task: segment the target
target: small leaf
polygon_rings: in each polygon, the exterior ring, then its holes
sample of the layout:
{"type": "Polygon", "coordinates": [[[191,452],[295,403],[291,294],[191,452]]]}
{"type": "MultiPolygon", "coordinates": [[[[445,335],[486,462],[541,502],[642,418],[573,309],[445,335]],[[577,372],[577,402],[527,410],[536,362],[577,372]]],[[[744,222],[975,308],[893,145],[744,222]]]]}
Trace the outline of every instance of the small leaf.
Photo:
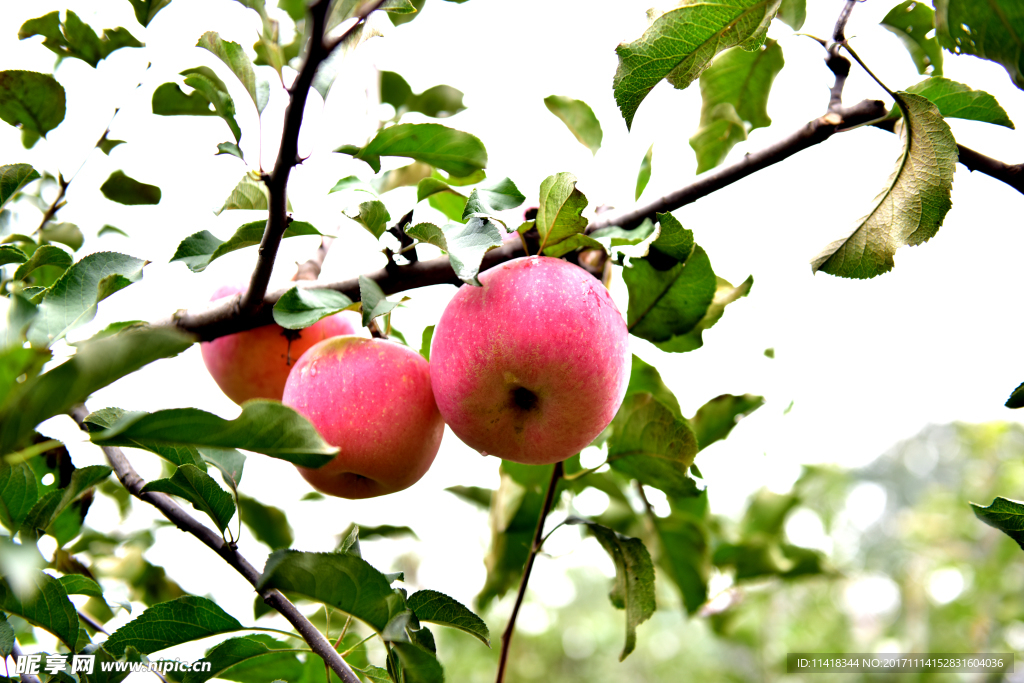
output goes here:
{"type": "MultiPolygon", "coordinates": [[[[5,660],[12,654],[15,638],[15,633],[13,628],[7,619],[7,615],[0,612],[0,658],[5,660]]],[[[389,677],[386,681],[390,681],[389,677]]]]}
{"type": "Polygon", "coordinates": [[[0,245],[0,266],[11,264],[22,264],[30,258],[20,249],[9,244],[0,245]]]}
{"type": "Polygon", "coordinates": [[[778,11],[777,18],[789,26],[795,31],[799,31],[806,19],[806,0],[782,0],[781,4],[778,11]]]}
{"type": "Polygon", "coordinates": [[[653,144],[652,144],[643,158],[638,172],[635,193],[635,201],[639,199],[649,182],[652,170],[653,144]]]}
{"type": "Polygon", "coordinates": [[[473,135],[437,124],[399,124],[383,129],[363,148],[354,150],[344,147],[334,151],[353,154],[357,158],[367,162],[375,172],[380,172],[380,156],[398,156],[407,157],[430,164],[457,176],[464,176],[487,166],[487,153],[481,141],[473,135]]]}
{"type": "Polygon", "coordinates": [[[44,37],[43,45],[62,58],[68,57],[80,59],[95,68],[99,61],[107,57],[115,50],[128,47],[136,48],[144,46],[124,28],[105,29],[100,37],[71,10],[65,10],[66,20],[62,23],[59,19],[59,12],[55,11],[44,16],[26,21],[19,30],[19,39],[23,40],[34,35],[40,35],[44,37]]]}
{"type": "Polygon", "coordinates": [[[222,533],[235,512],[235,506],[231,495],[217,484],[215,480],[206,473],[192,465],[185,464],[177,468],[171,478],[150,481],[143,488],[143,492],[154,491],[175,495],[190,502],[195,509],[205,513],[212,519],[222,533]]]}
{"type": "Polygon", "coordinates": [[[623,43],[616,48],[619,64],[613,80],[613,92],[626,124],[630,127],[637,110],[650,91],[664,78],[678,89],[685,89],[710,65],[715,55],[733,46],[752,51],[763,43],[768,26],[781,4],[781,0],[723,0],[714,4],[688,3],[657,16],[642,37],[631,43],[623,43]]]}
{"type": "Polygon", "coordinates": [[[51,75],[27,71],[11,70],[0,72],[0,119],[13,126],[21,128],[23,132],[42,137],[55,128],[64,120],[66,105],[64,88],[51,75]]]}
{"type": "Polygon", "coordinates": [[[536,218],[536,227],[540,235],[541,241],[540,250],[553,245],[576,234],[582,233],[589,221],[580,214],[587,205],[587,199],[576,187],[577,178],[570,173],[563,172],[549,177],[542,181],[539,194],[539,206],[536,218]]]}
{"type": "Polygon", "coordinates": [[[39,178],[39,174],[30,164],[19,163],[17,164],[9,164],[0,166],[0,208],[28,183],[39,178]]]}
{"type": "Polygon", "coordinates": [[[273,550],[285,549],[290,547],[294,541],[292,529],[284,512],[278,508],[264,504],[252,498],[245,496],[239,496],[239,511],[241,520],[253,533],[257,540],[268,546],[273,550]]]}
{"type": "Polygon", "coordinates": [[[561,257],[568,253],[582,249],[598,249],[602,251],[607,251],[602,243],[590,236],[583,234],[576,234],[552,246],[546,247],[542,253],[547,256],[556,257],[561,257]]]}
{"type": "Polygon", "coordinates": [[[326,443],[306,419],[290,408],[274,401],[264,400],[252,400],[246,402],[239,417],[229,421],[203,411],[192,408],[162,410],[152,413],[128,413],[109,429],[90,433],[90,440],[101,445],[132,445],[130,441],[151,444],[221,448],[235,448],[258,452],[308,468],[316,468],[328,463],[339,450],[326,443]]]}
{"type": "Polygon", "coordinates": [[[101,237],[107,234],[117,234],[126,237],[130,236],[124,231],[114,226],[107,224],[109,225],[105,225],[98,231],[97,236],[101,237]]]}
{"type": "Polygon", "coordinates": [[[503,242],[503,231],[493,222],[486,218],[473,217],[465,224],[455,222],[446,224],[442,228],[450,262],[457,276],[461,281],[474,286],[481,286],[477,278],[483,257],[490,250],[501,246],[503,242]]]}
{"type": "Polygon", "coordinates": [[[15,280],[22,280],[38,268],[45,266],[51,266],[65,270],[72,265],[73,259],[64,249],[50,245],[42,245],[35,251],[30,259],[18,267],[13,276],[15,280]]]}
{"type": "Polygon", "coordinates": [[[130,646],[143,654],[150,654],[173,646],[218,634],[241,630],[243,626],[211,600],[203,597],[188,595],[152,606],[137,617],[112,633],[102,646],[105,650],[116,656],[122,656],[130,646]]]}
{"type": "Polygon", "coordinates": [[[651,249],[666,255],[681,263],[687,261],[694,252],[694,241],[692,231],[685,229],[677,219],[670,213],[658,213],[656,217],[659,223],[659,233],[657,237],[651,244],[651,249]]]}
{"type": "Polygon", "coordinates": [[[904,45],[913,60],[919,74],[942,75],[942,51],[937,38],[933,32],[935,11],[919,0],[906,0],[890,10],[880,23],[884,27],[896,35],[904,45]]]}
{"type": "Polygon", "coordinates": [[[357,191],[361,191],[376,197],[377,194],[372,187],[354,175],[351,175],[341,179],[329,190],[328,194],[350,190],[357,191]]]}
{"type": "Polygon", "coordinates": [[[462,218],[467,219],[474,214],[482,214],[491,215],[518,207],[525,201],[525,197],[508,177],[486,187],[480,187],[473,190],[468,199],[462,218]]]}
{"type": "Polygon", "coordinates": [[[1008,408],[1014,409],[1024,407],[1024,383],[1022,383],[1012,392],[1004,405],[1008,408]]]}
{"type": "Polygon", "coordinates": [[[624,660],[636,647],[636,627],[650,618],[656,609],[654,586],[654,566],[648,551],[640,539],[624,536],[602,525],[575,518],[568,518],[567,523],[585,525],[613,560],[616,568],[616,577],[609,597],[615,607],[626,611],[626,641],[619,659],[624,660]]]}
{"type": "Polygon", "coordinates": [[[630,258],[630,266],[623,270],[623,278],[629,291],[629,302],[627,312],[627,322],[630,332],[639,337],[656,342],[667,341],[674,336],[688,333],[698,325],[704,317],[715,296],[717,281],[706,254],[700,246],[694,246],[691,256],[685,262],[675,264],[667,270],[659,270],[647,259],[630,258]]]}
{"type": "Polygon", "coordinates": [[[73,251],[77,251],[81,247],[84,242],[84,237],[80,229],[75,224],[66,222],[51,223],[40,231],[40,235],[45,241],[56,242],[69,246],[73,251]]]}
{"type": "Polygon", "coordinates": [[[1016,0],[935,0],[935,32],[941,46],[957,54],[967,54],[998,63],[1004,67],[1017,87],[1024,90],[1024,19],[1016,0]]]}
{"type": "Polygon", "coordinates": [[[268,191],[262,182],[247,172],[232,191],[222,207],[214,213],[218,215],[226,210],[267,210],[269,206],[269,198],[268,191]]]}
{"type": "Polygon", "coordinates": [[[894,97],[904,116],[904,125],[901,132],[904,148],[884,189],[876,198],[872,210],[849,235],[830,244],[812,261],[812,270],[850,278],[870,278],[889,271],[894,265],[894,252],[903,245],[920,245],[936,234],[951,205],[950,194],[958,153],[955,139],[935,105],[919,95],[895,92],[894,97]]]}
{"type": "Polygon", "coordinates": [[[102,598],[103,594],[102,588],[92,579],[85,576],[75,574],[60,576],[60,581],[68,595],[76,594],[102,598]]]}
{"type": "Polygon", "coordinates": [[[212,464],[221,474],[228,486],[234,490],[238,488],[244,468],[246,457],[242,453],[235,449],[204,448],[196,451],[201,455],[200,462],[195,465],[203,471],[207,470],[204,463],[212,464]]]}
{"type": "Polygon", "coordinates": [[[140,280],[145,262],[129,256],[112,252],[99,252],[85,257],[68,269],[47,292],[39,306],[39,314],[29,330],[29,340],[36,346],[47,346],[60,339],[70,330],[93,319],[96,313],[98,303],[120,289],[140,280]]]}
{"type": "Polygon", "coordinates": [[[387,172],[372,181],[371,187],[376,195],[380,195],[400,187],[415,186],[422,180],[429,177],[435,172],[431,165],[420,162],[413,163],[387,172]]]}
{"type": "Polygon", "coordinates": [[[675,417],[670,410],[647,393],[638,393],[627,396],[611,424],[612,435],[608,443],[608,459],[611,467],[647,485],[660,489],[671,497],[683,498],[698,494],[695,482],[686,474],[698,450],[696,437],[685,421],[675,417]]]}
{"type": "Polygon", "coordinates": [[[237,144],[230,142],[225,142],[221,143],[218,143],[217,147],[218,151],[216,155],[229,155],[234,156],[241,160],[244,160],[242,151],[237,144]]]}
{"type": "Polygon", "coordinates": [[[600,149],[603,133],[599,122],[592,109],[585,102],[562,96],[551,95],[543,100],[549,111],[559,118],[580,143],[587,147],[594,155],[600,149]]]}
{"type": "Polygon", "coordinates": [[[159,11],[170,4],[171,0],[129,0],[134,9],[135,15],[139,23],[146,28],[159,11]]]}
{"type": "Polygon", "coordinates": [[[152,205],[159,204],[161,197],[161,191],[159,187],[143,183],[128,176],[119,170],[113,172],[99,189],[107,199],[126,205],[152,205]]]}
{"type": "Polygon", "coordinates": [[[375,238],[379,239],[387,229],[387,223],[391,218],[384,204],[377,200],[367,201],[359,204],[360,211],[358,215],[350,218],[359,223],[371,233],[375,238]]]}
{"type": "Polygon", "coordinates": [[[683,416],[677,399],[671,391],[663,381],[660,374],[656,368],[648,364],[637,356],[633,354],[629,382],[627,387],[626,396],[642,393],[650,393],[652,397],[670,410],[676,419],[682,420],[683,416]]]}
{"type": "Polygon", "coordinates": [[[429,590],[420,590],[408,597],[408,606],[415,614],[419,621],[435,623],[461,630],[475,637],[486,645],[490,646],[489,637],[489,631],[485,623],[475,614],[459,602],[440,592],[429,590]]]}
{"type": "Polygon", "coordinates": [[[709,534],[703,519],[706,514],[707,504],[706,492],[702,492],[700,496],[686,501],[695,503],[698,513],[674,509],[668,518],[652,517],[662,550],[659,559],[659,563],[679,589],[688,614],[693,615],[708,599],[708,584],[711,571],[709,534]]]}
{"type": "Polygon", "coordinates": [[[30,580],[34,584],[32,596],[17,596],[4,578],[0,577],[0,610],[21,617],[30,623],[51,633],[72,650],[75,650],[79,632],[79,620],[77,612],[60,581],[40,571],[36,571],[30,580]]]}
{"type": "Polygon", "coordinates": [[[270,681],[278,679],[293,681],[299,681],[303,668],[295,653],[306,650],[291,647],[264,634],[258,634],[228,639],[210,649],[201,661],[210,663],[210,671],[204,671],[202,667],[197,667],[185,674],[182,683],[203,683],[212,678],[240,681],[247,683],[270,681]]]}
{"type": "Polygon", "coordinates": [[[392,587],[384,575],[359,557],[349,553],[310,553],[279,549],[269,557],[257,589],[276,588],[286,593],[297,593],[340,610],[364,622],[380,634],[391,619],[405,608],[402,593],[392,587]]]}
{"type": "Polygon", "coordinates": [[[401,664],[401,680],[405,683],[444,683],[444,676],[443,669],[435,654],[413,643],[395,642],[390,644],[401,664]]]}
{"type": "Polygon", "coordinates": [[[67,412],[75,404],[85,401],[93,392],[158,359],[176,355],[192,344],[192,338],[175,330],[158,328],[145,328],[79,344],[76,354],[62,364],[38,376],[31,376],[0,399],[0,453],[7,453],[33,432],[36,425],[53,416],[67,412]]]}
{"type": "Polygon", "coordinates": [[[1013,129],[1014,125],[1006,112],[999,104],[994,97],[983,91],[976,91],[963,84],[940,77],[932,77],[907,88],[907,92],[923,96],[935,104],[943,118],[958,118],[985,122],[1013,129]]]}
{"type": "Polygon", "coordinates": [[[638,227],[630,230],[626,230],[617,226],[611,226],[595,230],[590,236],[599,240],[609,240],[609,246],[613,247],[626,245],[630,246],[638,244],[647,239],[655,231],[655,223],[648,218],[643,221],[638,227]]]}
{"type": "MultiPolygon", "coordinates": [[[[240,226],[227,241],[221,241],[209,232],[204,230],[189,236],[180,243],[170,262],[181,261],[193,272],[202,272],[214,260],[234,251],[259,244],[262,240],[266,226],[266,221],[255,221],[240,226]]],[[[288,238],[298,236],[323,235],[309,223],[299,221],[291,221],[281,238],[288,238]]]]}
{"type": "Polygon", "coordinates": [[[22,526],[22,533],[28,532],[33,533],[37,532],[48,533],[52,532],[51,526],[57,521],[62,512],[82,496],[91,488],[104,480],[110,475],[111,471],[109,467],[96,465],[76,469],[72,472],[70,481],[65,488],[53,490],[41,498],[27,515],[22,526]]]}
{"type": "Polygon", "coordinates": [[[196,46],[206,49],[218,57],[237,77],[254,103],[258,113],[262,113],[269,100],[269,88],[267,84],[257,79],[251,62],[244,50],[238,43],[223,40],[216,31],[208,31],[202,35],[196,46]]]}
{"type": "Polygon", "coordinates": [[[971,503],[975,515],[982,521],[1008,535],[1024,549],[1024,503],[1001,497],[996,497],[990,505],[986,507],[971,503]]]}
{"type": "Polygon", "coordinates": [[[423,242],[436,246],[444,251],[448,249],[446,240],[442,229],[431,223],[421,223],[407,228],[404,230],[408,236],[423,242]]]}
{"type": "Polygon", "coordinates": [[[755,411],[764,404],[764,397],[749,394],[739,395],[723,394],[709,401],[701,407],[689,422],[696,436],[700,451],[716,441],[726,438],[738,421],[755,411]]]}
{"type": "Polygon", "coordinates": [[[186,95],[176,83],[166,83],[158,87],[154,92],[152,100],[153,113],[166,116],[187,115],[219,116],[228,126],[236,142],[240,142],[241,130],[235,119],[235,106],[225,84],[211,68],[203,66],[181,71],[185,85],[193,89],[191,93],[186,95]]]}
{"type": "Polygon", "coordinates": [[[396,307],[399,303],[387,301],[385,294],[377,283],[366,276],[360,275],[358,279],[360,291],[360,297],[362,304],[362,324],[367,327],[372,320],[389,312],[396,307]]]}
{"type": "Polygon", "coordinates": [[[95,145],[108,157],[113,149],[122,144],[126,144],[126,141],[113,139],[110,139],[105,136],[95,145]]]}
{"type": "Polygon", "coordinates": [[[5,459],[0,459],[0,521],[8,530],[12,537],[17,534],[30,511],[40,496],[39,485],[30,467],[24,463],[9,464],[5,459]]]}
{"type": "Polygon", "coordinates": [[[273,316],[276,323],[287,329],[303,329],[326,317],[351,307],[353,302],[345,294],[327,289],[302,289],[294,287],[286,292],[273,306],[273,316]]]}
{"type": "Polygon", "coordinates": [[[423,330],[421,342],[420,354],[429,362],[430,358],[430,351],[432,339],[435,327],[434,325],[430,325],[423,330]]]}
{"type": "MultiPolygon", "coordinates": [[[[452,87],[445,85],[434,86],[420,94],[414,94],[406,81],[397,72],[381,71],[381,101],[393,106],[398,117],[408,112],[417,112],[433,118],[445,118],[465,109],[462,92],[452,87]]],[[[392,21],[396,20],[392,14],[392,21]]]]}
{"type": "MultiPolygon", "coordinates": [[[[198,450],[193,447],[140,442],[124,440],[123,446],[151,451],[177,467],[186,464],[193,465],[205,471],[206,465],[198,450]]],[[[104,408],[89,414],[84,420],[87,431],[96,431],[96,429],[109,429],[126,415],[127,411],[117,408],[104,408]]]]}
{"type": "Polygon", "coordinates": [[[685,334],[674,336],[669,340],[655,343],[663,351],[678,353],[695,350],[703,346],[703,332],[716,324],[722,318],[726,306],[747,295],[753,284],[753,279],[751,275],[742,283],[735,287],[722,278],[716,278],[716,288],[714,297],[700,321],[691,331],[685,334]]]}

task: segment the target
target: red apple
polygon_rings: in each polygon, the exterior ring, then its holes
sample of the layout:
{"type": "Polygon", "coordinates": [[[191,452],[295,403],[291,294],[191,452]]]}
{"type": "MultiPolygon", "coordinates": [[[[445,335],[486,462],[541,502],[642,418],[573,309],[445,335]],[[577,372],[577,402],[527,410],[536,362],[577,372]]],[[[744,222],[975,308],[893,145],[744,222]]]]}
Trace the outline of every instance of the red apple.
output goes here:
{"type": "Polygon", "coordinates": [[[403,490],[416,482],[427,472],[440,446],[444,425],[432,395],[429,364],[420,354],[392,341],[345,336],[319,342],[301,356],[290,373],[284,391],[283,402],[308,418],[326,441],[342,450],[333,460],[319,469],[298,468],[303,477],[320,492],[346,498],[367,498],[403,490]]]}
{"type": "MultiPolygon", "coordinates": [[[[256,398],[280,400],[288,374],[297,359],[316,342],[332,337],[356,333],[360,328],[360,316],[352,311],[344,311],[323,319],[302,330],[287,330],[277,325],[269,325],[222,337],[200,345],[203,359],[210,374],[225,394],[237,404],[256,398]]],[[[228,286],[217,289],[210,300],[214,300],[243,292],[246,286],[228,286]]]]}
{"type": "Polygon", "coordinates": [[[533,256],[512,260],[480,274],[481,287],[462,286],[445,310],[434,330],[430,360],[431,380],[438,409],[454,433],[466,444],[486,454],[526,464],[547,464],[567,459],[588,445],[613,419],[625,395],[630,369],[627,326],[605,287],[582,268],[556,258],[533,256]]]}

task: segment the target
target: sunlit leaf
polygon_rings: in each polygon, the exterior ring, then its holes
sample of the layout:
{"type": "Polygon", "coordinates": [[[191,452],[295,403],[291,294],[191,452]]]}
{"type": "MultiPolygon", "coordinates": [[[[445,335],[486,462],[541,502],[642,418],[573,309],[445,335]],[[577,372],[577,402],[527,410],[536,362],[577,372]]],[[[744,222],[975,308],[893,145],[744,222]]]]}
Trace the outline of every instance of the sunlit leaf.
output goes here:
{"type": "Polygon", "coordinates": [[[18,267],[14,274],[14,279],[23,279],[40,267],[49,266],[65,270],[72,265],[73,259],[64,249],[50,245],[43,245],[38,248],[29,259],[18,267]]]}
{"type": "Polygon", "coordinates": [[[379,239],[387,229],[387,223],[391,218],[384,204],[378,200],[373,200],[366,202],[359,203],[359,215],[349,217],[353,220],[359,223],[371,233],[375,238],[379,239]]]}
{"type": "Polygon", "coordinates": [[[635,193],[635,201],[639,199],[649,182],[652,170],[653,144],[652,144],[643,158],[638,172],[635,193]]]}
{"type": "Polygon", "coordinates": [[[932,77],[907,88],[907,92],[923,96],[935,104],[944,118],[958,118],[985,122],[1013,129],[1014,125],[1006,112],[993,96],[983,91],[976,91],[963,84],[940,77],[932,77]]]}
{"type": "Polygon", "coordinates": [[[942,75],[942,51],[934,32],[934,10],[919,0],[906,0],[891,9],[881,22],[882,26],[895,34],[903,44],[913,60],[919,74],[942,75]]]}
{"type": "Polygon", "coordinates": [[[399,303],[388,301],[384,292],[375,281],[365,276],[360,275],[358,279],[360,291],[360,297],[362,304],[362,325],[367,326],[374,319],[388,313],[396,307],[399,303]]]}
{"type": "Polygon", "coordinates": [[[700,324],[715,296],[717,281],[706,253],[699,245],[695,245],[690,256],[685,262],[676,263],[665,270],[660,270],[646,258],[631,258],[628,267],[623,270],[623,278],[629,291],[629,302],[627,310],[627,324],[631,333],[642,338],[657,342],[667,341],[674,336],[686,334],[700,324]]]}
{"type": "Polygon", "coordinates": [[[738,421],[755,411],[764,404],[764,397],[749,394],[739,395],[723,394],[705,403],[689,422],[696,436],[700,451],[716,441],[726,438],[738,421]]]}
{"type": "Polygon", "coordinates": [[[0,72],[0,119],[11,125],[22,129],[23,133],[29,133],[36,136],[44,136],[59,125],[64,120],[66,104],[64,88],[50,75],[28,71],[11,70],[0,72]]]}
{"type": "Polygon", "coordinates": [[[427,123],[423,124],[398,124],[382,130],[363,148],[345,146],[334,151],[350,154],[368,163],[375,172],[380,172],[380,156],[396,156],[407,157],[430,164],[457,176],[467,175],[487,166],[487,154],[482,142],[473,135],[437,124],[427,123]]]}
{"type": "Polygon", "coordinates": [[[1024,549],[1024,503],[997,496],[989,506],[983,506],[971,503],[975,515],[982,521],[1008,535],[1024,549]]]}
{"type": "Polygon", "coordinates": [[[7,203],[18,191],[28,183],[39,178],[39,174],[30,164],[18,163],[16,164],[9,164],[0,166],[0,207],[7,203]]]}
{"type": "Polygon", "coordinates": [[[576,234],[582,233],[588,223],[587,219],[582,217],[581,213],[588,203],[586,198],[576,187],[577,178],[570,173],[564,172],[547,177],[540,185],[539,202],[535,225],[541,240],[541,251],[547,246],[552,246],[576,234]]]}
{"type": "Polygon", "coordinates": [[[795,31],[799,31],[802,27],[806,19],[806,4],[807,0],[782,0],[781,4],[778,11],[777,18],[789,26],[795,31]]]}
{"type": "Polygon", "coordinates": [[[222,533],[235,512],[235,505],[231,495],[217,484],[215,480],[206,473],[192,465],[185,464],[178,467],[171,478],[152,480],[144,486],[143,491],[155,491],[174,495],[189,501],[194,508],[206,514],[212,519],[222,533]]]}
{"type": "Polygon", "coordinates": [[[136,48],[144,46],[124,28],[105,29],[100,37],[72,11],[69,9],[65,11],[65,22],[60,22],[58,11],[24,22],[17,37],[21,40],[38,35],[43,37],[43,45],[62,58],[77,58],[95,68],[100,60],[104,59],[117,49],[129,47],[136,48]]]}
{"type": "Polygon", "coordinates": [[[276,323],[287,329],[302,329],[310,326],[323,318],[349,308],[353,302],[345,294],[327,289],[302,289],[294,287],[286,292],[275,304],[273,308],[273,316],[276,323]]]}
{"type": "MultiPolygon", "coordinates": [[[[170,262],[181,261],[193,272],[202,272],[214,260],[234,251],[259,244],[262,240],[266,227],[266,221],[255,221],[243,225],[226,241],[221,241],[208,231],[204,230],[189,236],[179,244],[170,262]]],[[[322,235],[315,227],[308,223],[300,221],[291,221],[281,238],[288,238],[297,236],[322,235]]]]}
{"type": "Polygon", "coordinates": [[[567,97],[552,95],[543,100],[549,111],[560,119],[581,144],[585,145],[594,155],[600,149],[603,133],[599,121],[591,108],[585,102],[567,97]]]}
{"type": "Polygon", "coordinates": [[[252,63],[242,47],[238,43],[223,40],[216,31],[207,31],[200,38],[196,46],[208,50],[219,58],[232,72],[238,78],[255,105],[258,113],[262,113],[269,100],[269,87],[267,83],[258,79],[255,74],[252,63]]]}
{"type": "Polygon", "coordinates": [[[72,650],[75,648],[79,631],[79,621],[77,612],[60,581],[38,570],[32,578],[34,590],[31,595],[18,597],[4,578],[0,576],[0,610],[21,617],[30,623],[51,633],[72,650]]]}
{"type": "Polygon", "coordinates": [[[998,63],[1004,67],[1017,87],[1024,90],[1024,15],[1018,0],[935,0],[935,26],[938,40],[943,47],[957,54],[968,54],[998,63]]]}
{"type": "Polygon", "coordinates": [[[305,651],[305,648],[294,648],[265,634],[255,634],[226,640],[210,649],[201,661],[210,662],[210,671],[193,670],[185,674],[182,683],[203,683],[212,678],[249,682],[254,680],[267,681],[278,679],[293,681],[299,681],[303,668],[295,653],[305,651]]]}
{"type": "Polygon", "coordinates": [[[239,495],[239,512],[241,520],[253,533],[256,539],[274,550],[289,548],[295,539],[286,515],[282,510],[276,507],[264,504],[247,496],[239,495]]]}
{"type": "Polygon", "coordinates": [[[112,633],[103,645],[104,649],[116,656],[123,655],[128,647],[133,647],[143,654],[149,654],[176,645],[223,633],[242,630],[242,625],[211,600],[203,597],[190,595],[152,606],[137,617],[112,633]]]}
{"type": "Polygon", "coordinates": [[[440,592],[429,590],[420,590],[408,597],[408,606],[415,614],[419,621],[435,623],[458,629],[470,634],[489,646],[489,631],[485,623],[475,614],[459,602],[440,592]]]}
{"type": "Polygon", "coordinates": [[[148,28],[148,26],[158,12],[165,7],[170,4],[171,0],[129,0],[134,9],[135,15],[139,23],[148,28]]]}
{"type": "Polygon", "coordinates": [[[678,353],[692,351],[703,347],[703,332],[715,325],[723,316],[726,306],[747,295],[753,284],[753,279],[751,275],[742,283],[735,287],[722,278],[716,277],[716,287],[714,297],[700,321],[687,333],[674,336],[666,341],[655,343],[659,348],[665,351],[678,353]]]}

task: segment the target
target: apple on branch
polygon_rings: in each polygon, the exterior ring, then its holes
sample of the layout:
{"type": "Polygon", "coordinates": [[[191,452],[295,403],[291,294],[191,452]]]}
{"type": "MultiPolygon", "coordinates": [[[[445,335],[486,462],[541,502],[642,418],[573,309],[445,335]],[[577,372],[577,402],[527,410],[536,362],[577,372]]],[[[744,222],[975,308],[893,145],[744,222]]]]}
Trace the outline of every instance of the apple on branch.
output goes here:
{"type": "Polygon", "coordinates": [[[442,416],[455,434],[467,444],[485,454],[527,464],[547,464],[566,460],[591,443],[612,420],[625,396],[631,361],[626,324],[603,284],[581,268],[557,258],[530,255],[494,267],[478,276],[483,287],[462,286],[437,322],[432,341],[430,372],[435,399],[442,416]]]}

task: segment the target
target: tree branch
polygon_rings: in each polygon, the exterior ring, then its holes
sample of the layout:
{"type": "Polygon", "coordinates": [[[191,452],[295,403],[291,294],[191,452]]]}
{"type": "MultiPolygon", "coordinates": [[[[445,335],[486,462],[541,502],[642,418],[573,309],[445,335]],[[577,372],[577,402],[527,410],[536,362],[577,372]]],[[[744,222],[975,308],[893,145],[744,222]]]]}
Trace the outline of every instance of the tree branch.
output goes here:
{"type": "Polygon", "coordinates": [[[269,191],[269,211],[266,228],[258,250],[257,262],[247,290],[236,304],[241,313],[251,315],[265,307],[265,295],[281,240],[289,222],[287,211],[287,184],[291,169],[302,161],[298,155],[298,139],[307,98],[318,68],[333,50],[364,23],[368,15],[380,7],[386,0],[376,0],[356,15],[357,21],[337,39],[325,46],[324,39],[329,0],[319,0],[309,7],[311,27],[307,53],[298,76],[289,90],[291,100],[286,110],[284,128],[280,147],[274,167],[270,175],[264,178],[269,191]]]}
{"type": "Polygon", "coordinates": [[[308,260],[298,265],[297,272],[293,277],[293,281],[314,281],[318,279],[322,269],[323,263],[335,239],[334,237],[324,235],[320,245],[314,255],[308,260]]]}
{"type": "Polygon", "coordinates": [[[543,505],[538,520],[533,540],[524,569],[516,600],[506,628],[501,637],[502,645],[496,679],[496,683],[503,683],[506,669],[510,645],[519,611],[523,601],[535,558],[541,549],[544,540],[543,531],[546,519],[553,506],[556,491],[563,472],[563,465],[561,461],[554,465],[543,505]]]}
{"type": "Polygon", "coordinates": [[[35,232],[41,232],[50,221],[55,217],[57,213],[65,204],[64,199],[70,180],[65,180],[63,176],[59,174],[58,179],[59,192],[44,214],[39,226],[35,232]]]}
{"type": "MultiPolygon", "coordinates": [[[[21,683],[40,683],[40,679],[36,675],[25,673],[21,673],[20,676],[21,683]]],[[[12,651],[11,653],[16,663],[20,657],[26,656],[18,644],[15,640],[12,644],[12,651]]]]}
{"type": "MultiPolygon", "coordinates": [[[[106,458],[122,485],[135,497],[154,506],[170,521],[180,529],[196,537],[219,555],[255,588],[262,575],[232,546],[224,542],[222,537],[193,517],[166,494],[142,491],[145,482],[134,469],[119,447],[101,446],[106,458]]],[[[334,649],[330,643],[282,593],[275,589],[265,589],[258,592],[266,603],[280,613],[291,623],[313,651],[323,659],[344,683],[361,683],[358,677],[334,649]]],[[[80,404],[72,409],[71,415],[84,430],[84,419],[89,414],[85,406],[80,404]]]]}
{"type": "Polygon", "coordinates": [[[1011,165],[987,156],[967,147],[958,144],[959,161],[972,172],[977,171],[996,179],[1024,194],[1024,163],[1011,165]]]}

